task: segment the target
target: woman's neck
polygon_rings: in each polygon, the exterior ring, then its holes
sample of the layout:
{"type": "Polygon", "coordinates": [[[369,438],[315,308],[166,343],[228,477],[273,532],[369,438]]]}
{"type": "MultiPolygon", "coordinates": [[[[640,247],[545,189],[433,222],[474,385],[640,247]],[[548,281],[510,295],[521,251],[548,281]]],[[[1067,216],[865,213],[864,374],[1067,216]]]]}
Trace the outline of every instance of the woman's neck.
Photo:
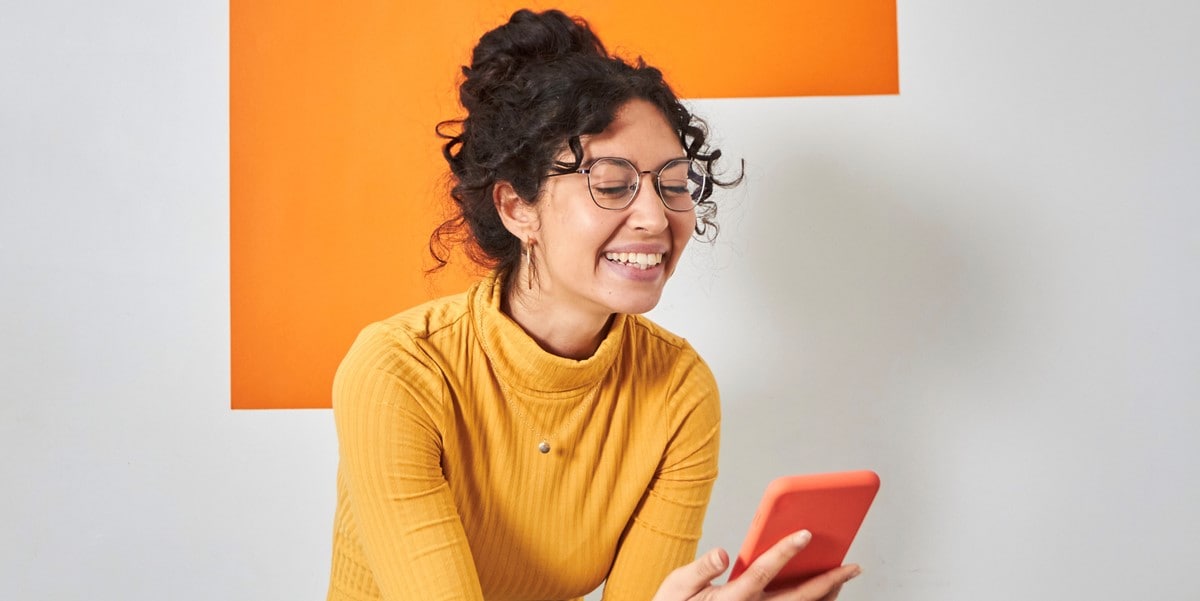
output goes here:
{"type": "Polygon", "coordinates": [[[612,319],[612,314],[604,315],[567,306],[557,306],[543,297],[538,290],[516,290],[510,287],[500,308],[546,351],[562,357],[580,360],[591,357],[604,339],[612,319]]]}

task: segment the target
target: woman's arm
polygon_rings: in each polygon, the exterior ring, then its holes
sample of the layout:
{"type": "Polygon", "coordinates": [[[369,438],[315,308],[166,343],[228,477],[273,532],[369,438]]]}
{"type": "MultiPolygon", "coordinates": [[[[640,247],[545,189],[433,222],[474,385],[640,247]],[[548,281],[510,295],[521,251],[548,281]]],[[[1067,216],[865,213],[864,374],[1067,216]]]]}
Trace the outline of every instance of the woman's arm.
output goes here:
{"type": "Polygon", "coordinates": [[[675,368],[670,396],[656,410],[668,410],[671,416],[668,446],[656,472],[626,529],[604,589],[604,601],[648,600],[672,570],[694,559],[711,491],[717,475],[720,419],[720,408],[716,383],[707,365],[689,349],[685,359],[675,368]]]}
{"type": "Polygon", "coordinates": [[[441,443],[439,419],[442,409],[443,380],[439,370],[430,363],[414,341],[377,324],[363,331],[339,368],[334,384],[333,404],[339,444],[340,476],[345,486],[346,506],[338,509],[348,511],[370,572],[384,599],[482,599],[479,581],[463,527],[441,467],[441,443]]]}
{"type": "Polygon", "coordinates": [[[706,365],[698,358],[683,371],[670,406],[677,411],[677,426],[661,465],[626,531],[604,591],[604,601],[644,600],[653,597],[654,601],[801,599],[812,601],[834,601],[844,583],[858,575],[859,567],[855,565],[842,566],[795,587],[767,593],[762,591],[790,559],[807,545],[811,537],[807,532],[801,532],[780,542],[757,560],[739,578],[724,585],[714,586],[710,583],[728,569],[729,561],[725,550],[715,549],[693,561],[710,492],[717,473],[720,416],[715,383],[706,365]]]}

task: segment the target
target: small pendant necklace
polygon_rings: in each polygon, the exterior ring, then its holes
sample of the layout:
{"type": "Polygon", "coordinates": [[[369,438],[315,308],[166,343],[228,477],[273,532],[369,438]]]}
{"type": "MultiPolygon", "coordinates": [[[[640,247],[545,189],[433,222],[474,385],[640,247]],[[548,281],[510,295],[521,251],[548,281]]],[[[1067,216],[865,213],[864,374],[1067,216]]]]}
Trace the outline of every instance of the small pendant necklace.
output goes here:
{"type": "Polygon", "coordinates": [[[501,395],[509,408],[525,426],[539,441],[537,449],[542,455],[549,454],[552,449],[551,441],[559,438],[564,432],[568,432],[572,429],[585,408],[595,402],[599,395],[599,389],[603,379],[602,377],[590,390],[586,392],[570,415],[567,424],[552,436],[547,436],[541,433],[533,425],[532,421],[520,405],[514,400],[515,396],[502,380],[496,379],[501,391],[501,395]]]}
{"type": "MultiPolygon", "coordinates": [[[[539,432],[533,425],[532,421],[523,409],[515,400],[515,396],[497,373],[496,381],[499,386],[502,397],[511,412],[516,414],[518,418],[539,442],[536,448],[543,455],[549,454],[552,449],[551,440],[558,439],[561,434],[570,430],[587,406],[595,402],[599,395],[599,390],[604,378],[601,376],[589,391],[585,392],[583,397],[569,417],[567,424],[552,436],[547,436],[539,432]]],[[[486,356],[490,358],[494,356],[484,336],[480,335],[477,339],[482,347],[486,356]]]]}

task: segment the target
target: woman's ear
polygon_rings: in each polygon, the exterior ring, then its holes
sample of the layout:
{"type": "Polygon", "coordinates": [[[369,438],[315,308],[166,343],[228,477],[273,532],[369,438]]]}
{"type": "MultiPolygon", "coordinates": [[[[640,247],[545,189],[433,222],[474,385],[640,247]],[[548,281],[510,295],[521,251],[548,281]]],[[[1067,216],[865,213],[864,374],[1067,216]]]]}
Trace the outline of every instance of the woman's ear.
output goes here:
{"type": "Polygon", "coordinates": [[[509,182],[501,180],[493,184],[493,202],[501,219],[507,230],[522,241],[527,240],[531,234],[539,229],[540,225],[537,209],[535,205],[524,200],[509,182]]]}

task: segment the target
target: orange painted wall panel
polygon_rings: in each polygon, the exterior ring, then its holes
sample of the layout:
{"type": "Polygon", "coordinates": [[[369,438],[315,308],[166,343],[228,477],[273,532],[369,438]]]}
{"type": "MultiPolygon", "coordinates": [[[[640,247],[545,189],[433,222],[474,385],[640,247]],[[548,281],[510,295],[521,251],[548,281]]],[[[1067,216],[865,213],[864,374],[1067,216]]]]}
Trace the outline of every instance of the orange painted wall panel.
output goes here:
{"type": "MultiPolygon", "coordinates": [[[[354,0],[332,4],[291,1],[231,0],[230,21],[231,267],[232,407],[237,408],[328,407],[331,379],[338,362],[361,326],[432,297],[462,290],[475,274],[463,266],[426,278],[428,236],[446,209],[445,167],[433,129],[438,120],[460,116],[453,88],[478,36],[524,5],[538,10],[552,5],[544,2],[374,2],[354,0]]],[[[661,68],[680,94],[687,98],[880,94],[898,93],[895,0],[801,0],[789,2],[742,2],[734,12],[726,1],[650,2],[621,1],[557,2],[552,6],[586,17],[611,50],[626,56],[640,55],[661,68]]]]}

